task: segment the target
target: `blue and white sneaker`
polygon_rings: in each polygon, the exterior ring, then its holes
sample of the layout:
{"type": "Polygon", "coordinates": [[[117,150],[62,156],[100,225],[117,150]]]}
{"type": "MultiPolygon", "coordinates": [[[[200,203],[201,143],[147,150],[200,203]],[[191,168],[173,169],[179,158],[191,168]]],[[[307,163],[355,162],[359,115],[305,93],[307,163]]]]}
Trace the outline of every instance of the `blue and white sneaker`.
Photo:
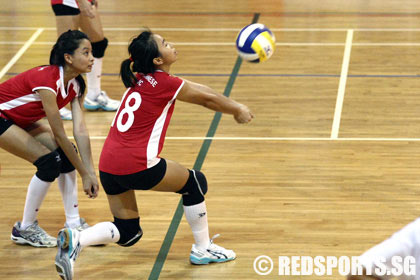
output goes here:
{"type": "Polygon", "coordinates": [[[105,111],[115,111],[118,109],[120,102],[116,100],[109,98],[105,91],[101,91],[97,98],[94,100],[90,99],[86,96],[84,100],[84,108],[88,110],[93,111],[99,110],[101,109],[105,111]]]}
{"type": "Polygon", "coordinates": [[[197,265],[202,265],[212,263],[220,263],[230,261],[235,259],[236,255],[234,251],[226,249],[213,243],[213,240],[219,236],[218,234],[211,239],[209,247],[205,250],[201,249],[194,244],[193,243],[190,255],[190,263],[197,265]]]}
{"type": "Polygon", "coordinates": [[[11,240],[17,244],[28,244],[35,247],[53,247],[57,246],[57,242],[56,238],[52,237],[47,233],[38,225],[38,221],[36,221],[25,229],[26,230],[21,229],[21,222],[19,221],[15,223],[15,224],[12,230],[11,236],[11,240]]]}
{"type": "Polygon", "coordinates": [[[80,252],[81,248],[79,240],[80,232],[74,229],[65,228],[65,229],[60,230],[57,240],[58,251],[55,260],[56,269],[60,277],[65,280],[72,280],[74,275],[74,263],[80,252]]]}
{"type": "Polygon", "coordinates": [[[59,110],[60,116],[62,120],[72,120],[72,111],[69,110],[65,107],[64,107],[59,110]]]}

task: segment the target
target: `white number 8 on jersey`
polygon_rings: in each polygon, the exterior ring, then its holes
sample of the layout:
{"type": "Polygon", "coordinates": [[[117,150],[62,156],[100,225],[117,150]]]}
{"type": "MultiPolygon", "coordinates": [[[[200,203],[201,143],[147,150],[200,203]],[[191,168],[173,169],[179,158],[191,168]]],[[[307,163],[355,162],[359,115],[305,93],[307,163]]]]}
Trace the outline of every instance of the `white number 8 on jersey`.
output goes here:
{"type": "MultiPolygon", "coordinates": [[[[117,129],[121,132],[125,132],[133,125],[134,121],[134,111],[138,110],[141,104],[142,100],[141,95],[137,92],[132,92],[128,98],[127,99],[125,103],[124,109],[118,114],[117,123],[117,129]],[[126,121],[124,125],[122,122],[123,118],[126,113],[128,117],[126,121]],[[130,107],[130,103],[134,98],[135,103],[131,106],[130,107]]],[[[115,118],[112,124],[112,127],[114,124],[115,118]]]]}

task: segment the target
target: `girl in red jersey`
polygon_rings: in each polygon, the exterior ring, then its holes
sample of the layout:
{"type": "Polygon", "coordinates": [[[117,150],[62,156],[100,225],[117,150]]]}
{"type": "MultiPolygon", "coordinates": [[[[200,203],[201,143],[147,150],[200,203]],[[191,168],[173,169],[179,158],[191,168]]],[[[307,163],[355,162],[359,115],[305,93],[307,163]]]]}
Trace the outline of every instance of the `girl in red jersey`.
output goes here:
{"type": "Polygon", "coordinates": [[[97,196],[98,184],[92,160],[89,136],[84,120],[80,104],[85,88],[85,84],[80,74],[90,72],[93,62],[90,42],[85,34],[79,31],[69,31],[62,34],[58,39],[51,52],[50,59],[50,65],[33,68],[10,79],[0,85],[0,147],[13,154],[33,163],[38,170],[29,184],[22,221],[15,224],[12,231],[11,238],[15,243],[24,244],[29,244],[36,247],[56,247],[56,239],[48,235],[38,224],[36,219],[38,211],[51,183],[57,178],[60,191],[62,195],[66,217],[66,226],[81,229],[87,226],[83,219],[79,218],[75,167],[82,178],[84,191],[92,198],[97,196]],[[66,135],[59,113],[59,108],[63,107],[70,102],[73,114],[73,132],[80,154],[81,158],[77,155],[77,151],[66,135]],[[46,116],[51,127],[36,122],[46,116]]]}
{"type": "MultiPolygon", "coordinates": [[[[83,103],[86,110],[93,110],[116,111],[119,105],[119,102],[108,97],[105,91],[101,91],[101,84],[102,62],[108,43],[107,39],[104,35],[99,13],[98,12],[98,0],[51,0],[51,5],[55,15],[56,20],[57,34],[59,36],[64,32],[70,29],[75,30],[80,29],[87,34],[91,41],[94,60],[92,71],[86,74],[87,82],[87,93],[83,103]]],[[[71,112],[63,107],[60,111],[62,119],[71,120],[71,112]]]]}
{"type": "Polygon", "coordinates": [[[209,236],[206,206],[203,198],[207,190],[207,182],[204,174],[197,170],[190,170],[174,161],[159,157],[176,99],[187,102],[201,105],[215,111],[232,114],[238,123],[248,123],[254,117],[247,107],[217,93],[209,87],[178,78],[169,74],[171,66],[177,59],[177,51],[160,36],[144,30],[137,38],[133,39],[128,49],[131,57],[122,63],[120,72],[124,85],[128,88],[121,101],[102,151],[99,165],[101,181],[108,198],[114,222],[105,222],[97,224],[81,232],[68,229],[60,231],[58,239],[58,252],[56,256],[56,267],[63,279],[71,279],[73,272],[73,264],[81,248],[90,245],[115,242],[122,246],[130,246],[136,243],[142,236],[134,190],[149,190],[182,193],[185,216],[192,230],[195,242],[192,246],[190,261],[194,264],[207,264],[213,262],[225,262],[236,258],[235,253],[213,243],[209,236]]]}

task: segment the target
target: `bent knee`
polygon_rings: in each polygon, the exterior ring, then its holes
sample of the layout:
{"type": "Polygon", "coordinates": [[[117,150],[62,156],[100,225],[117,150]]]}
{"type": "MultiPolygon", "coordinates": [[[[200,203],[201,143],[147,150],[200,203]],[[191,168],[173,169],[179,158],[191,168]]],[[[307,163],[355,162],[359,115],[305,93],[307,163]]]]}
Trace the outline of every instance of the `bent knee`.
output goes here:
{"type": "Polygon", "coordinates": [[[117,228],[120,234],[120,238],[117,244],[124,247],[128,247],[132,246],[138,242],[141,238],[143,234],[141,227],[140,228],[139,218],[131,219],[121,219],[114,217],[114,222],[113,222],[117,228]]]}
{"type": "Polygon", "coordinates": [[[39,158],[33,163],[37,168],[36,176],[43,181],[52,182],[59,176],[61,167],[61,159],[59,154],[55,151],[54,151],[42,156],[39,158]]]}
{"type": "Polygon", "coordinates": [[[181,190],[177,192],[183,195],[183,205],[188,206],[195,205],[200,203],[204,201],[204,195],[207,193],[208,189],[207,181],[205,175],[201,171],[197,170],[189,170],[189,177],[186,184],[181,190]]]}

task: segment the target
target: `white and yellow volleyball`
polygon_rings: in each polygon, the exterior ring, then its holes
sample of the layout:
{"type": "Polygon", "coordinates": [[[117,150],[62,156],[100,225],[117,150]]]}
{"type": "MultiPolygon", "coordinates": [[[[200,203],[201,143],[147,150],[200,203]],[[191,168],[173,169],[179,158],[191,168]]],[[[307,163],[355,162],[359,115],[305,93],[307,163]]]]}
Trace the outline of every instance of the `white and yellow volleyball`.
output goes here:
{"type": "Polygon", "coordinates": [[[271,57],[274,52],[275,48],[275,37],[273,33],[263,24],[259,23],[255,23],[246,26],[240,31],[237,37],[236,41],[236,45],[239,56],[243,59],[247,61],[257,63],[262,62],[267,60],[271,57]]]}

